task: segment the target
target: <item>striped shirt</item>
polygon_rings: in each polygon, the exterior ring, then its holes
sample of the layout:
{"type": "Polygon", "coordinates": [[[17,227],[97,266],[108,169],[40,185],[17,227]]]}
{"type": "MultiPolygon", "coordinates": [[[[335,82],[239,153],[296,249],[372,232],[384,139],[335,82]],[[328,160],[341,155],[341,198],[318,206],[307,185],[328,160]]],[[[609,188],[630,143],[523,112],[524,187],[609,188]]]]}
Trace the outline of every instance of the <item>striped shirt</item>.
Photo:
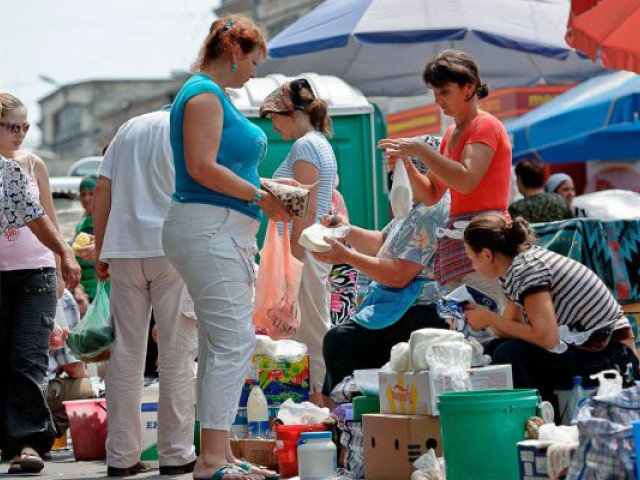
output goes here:
{"type": "MultiPolygon", "coordinates": [[[[583,336],[575,335],[575,332],[585,332],[610,327],[617,329],[630,326],[620,306],[606,286],[589,268],[569,258],[538,246],[533,246],[515,257],[502,282],[506,297],[520,306],[524,306],[524,300],[527,295],[541,291],[548,291],[551,296],[558,323],[561,328],[561,339],[569,343],[581,344],[587,339],[583,336]],[[562,330],[568,331],[568,335],[562,336],[562,330]],[[581,342],[575,338],[584,338],[581,342]]],[[[525,321],[529,321],[523,308],[525,321]]]]}
{"type": "Polygon", "coordinates": [[[305,161],[315,166],[318,171],[319,179],[316,204],[317,209],[315,221],[316,223],[322,215],[330,213],[331,209],[331,202],[337,168],[336,158],[330,143],[321,131],[311,130],[295,141],[289,153],[283,162],[273,174],[273,178],[294,178],[293,165],[298,161],[305,161]]]}

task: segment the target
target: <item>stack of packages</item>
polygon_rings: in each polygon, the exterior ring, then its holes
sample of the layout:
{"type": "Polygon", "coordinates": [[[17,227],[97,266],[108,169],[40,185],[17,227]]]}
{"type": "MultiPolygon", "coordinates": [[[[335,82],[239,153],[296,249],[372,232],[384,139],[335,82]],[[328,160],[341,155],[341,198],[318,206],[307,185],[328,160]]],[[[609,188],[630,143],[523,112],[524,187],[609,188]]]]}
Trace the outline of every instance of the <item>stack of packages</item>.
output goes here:
{"type": "Polygon", "coordinates": [[[393,347],[389,364],[379,372],[380,413],[363,415],[365,477],[369,480],[387,480],[401,478],[410,478],[415,468],[413,463],[432,449],[438,457],[442,455],[441,437],[437,398],[439,394],[451,391],[509,389],[513,388],[511,365],[493,365],[472,368],[472,365],[486,365],[487,359],[482,356],[482,347],[475,341],[468,341],[461,332],[437,329],[421,329],[413,332],[408,343],[402,342],[393,347]]]}
{"type": "Polygon", "coordinates": [[[253,463],[276,467],[277,461],[272,453],[275,447],[275,436],[271,427],[264,438],[249,438],[247,406],[252,384],[257,383],[266,397],[269,413],[269,418],[272,422],[277,418],[280,405],[289,399],[297,403],[309,400],[309,362],[306,345],[290,340],[275,341],[266,336],[258,335],[256,347],[252,362],[252,366],[242,391],[237,415],[230,434],[235,455],[253,463]]]}

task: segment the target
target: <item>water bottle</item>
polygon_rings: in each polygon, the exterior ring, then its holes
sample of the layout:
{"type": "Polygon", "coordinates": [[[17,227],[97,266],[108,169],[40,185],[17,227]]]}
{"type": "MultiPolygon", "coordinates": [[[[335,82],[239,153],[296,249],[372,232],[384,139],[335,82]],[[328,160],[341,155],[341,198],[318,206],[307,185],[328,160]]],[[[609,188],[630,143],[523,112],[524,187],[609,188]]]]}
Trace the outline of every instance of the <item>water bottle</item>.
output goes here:
{"type": "Polygon", "coordinates": [[[582,385],[582,376],[573,376],[573,385],[569,400],[567,407],[567,412],[570,419],[573,419],[577,411],[577,405],[580,400],[585,396],[584,391],[582,385]]]}
{"type": "Polygon", "coordinates": [[[247,405],[247,417],[249,438],[267,438],[269,435],[269,416],[267,400],[257,380],[253,380],[251,391],[248,398],[247,405]]]}

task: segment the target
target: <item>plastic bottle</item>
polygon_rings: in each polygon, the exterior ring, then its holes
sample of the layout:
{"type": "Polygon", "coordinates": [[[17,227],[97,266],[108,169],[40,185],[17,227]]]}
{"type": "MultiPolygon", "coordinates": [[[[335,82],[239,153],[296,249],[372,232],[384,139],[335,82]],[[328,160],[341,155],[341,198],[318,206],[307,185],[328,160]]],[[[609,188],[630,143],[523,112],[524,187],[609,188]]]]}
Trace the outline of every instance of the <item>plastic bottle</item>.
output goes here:
{"type": "Polygon", "coordinates": [[[569,400],[567,406],[567,412],[570,419],[573,419],[577,411],[577,405],[580,400],[585,396],[584,391],[582,385],[582,376],[573,376],[573,385],[569,400]]]}
{"type": "Polygon", "coordinates": [[[332,433],[328,431],[322,432],[301,432],[300,439],[297,450],[298,456],[298,472],[300,480],[327,480],[337,478],[337,450],[335,445],[332,441],[332,433]]]}
{"type": "Polygon", "coordinates": [[[257,380],[253,380],[251,391],[248,398],[247,405],[247,417],[249,438],[267,438],[269,435],[269,414],[267,400],[257,380]]]}

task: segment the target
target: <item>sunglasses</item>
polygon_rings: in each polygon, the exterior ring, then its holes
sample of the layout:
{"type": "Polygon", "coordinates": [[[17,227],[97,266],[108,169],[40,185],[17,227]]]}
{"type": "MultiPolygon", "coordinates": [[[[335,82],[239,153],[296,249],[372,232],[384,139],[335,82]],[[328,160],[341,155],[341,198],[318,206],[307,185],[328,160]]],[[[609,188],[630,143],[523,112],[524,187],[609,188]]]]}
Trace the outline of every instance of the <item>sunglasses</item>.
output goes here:
{"type": "Polygon", "coordinates": [[[30,128],[30,124],[28,123],[21,124],[15,123],[10,123],[0,122],[0,126],[4,128],[6,132],[16,134],[20,132],[21,131],[26,134],[30,128]]]}

